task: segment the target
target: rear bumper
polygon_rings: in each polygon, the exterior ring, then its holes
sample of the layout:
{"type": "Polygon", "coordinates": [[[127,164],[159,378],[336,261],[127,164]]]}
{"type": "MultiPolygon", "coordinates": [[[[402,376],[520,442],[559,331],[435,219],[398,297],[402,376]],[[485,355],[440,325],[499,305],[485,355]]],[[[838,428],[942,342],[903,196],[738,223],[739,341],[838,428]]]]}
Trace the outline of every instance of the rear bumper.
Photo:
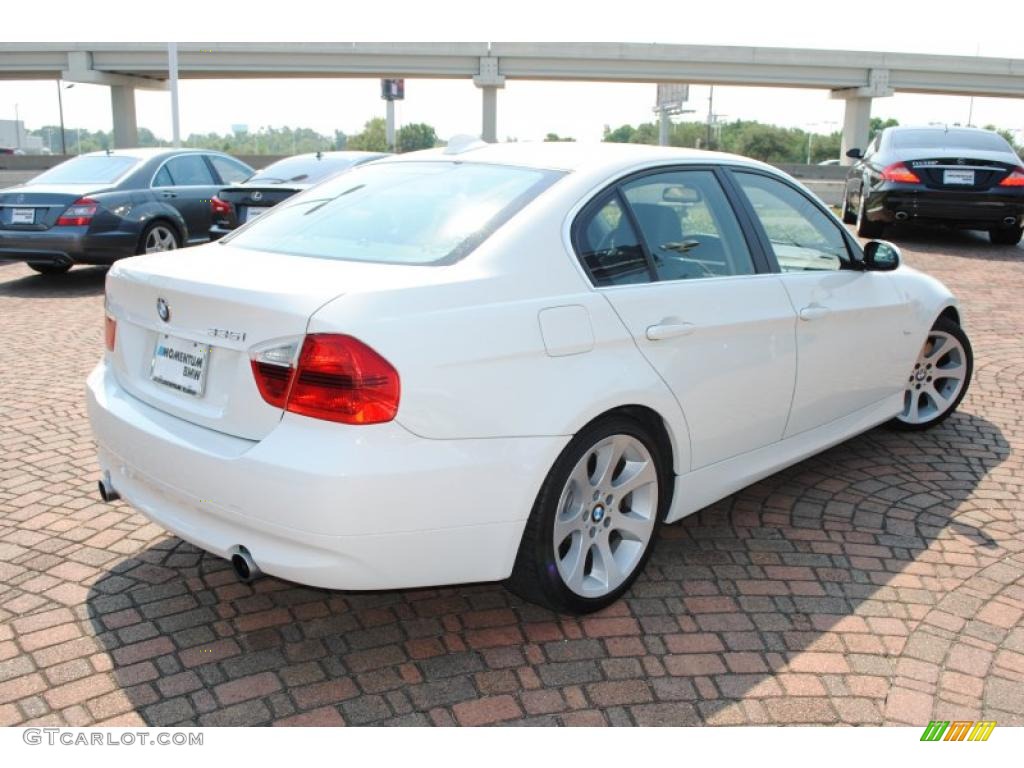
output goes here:
{"type": "Polygon", "coordinates": [[[866,212],[868,220],[889,223],[902,220],[951,225],[959,227],[985,229],[1012,225],[1004,220],[1012,218],[1018,227],[1024,218],[1024,192],[994,192],[990,190],[982,192],[935,190],[897,185],[890,185],[874,191],[867,200],[866,212]],[[906,218],[897,215],[905,212],[906,218]]]}
{"type": "Polygon", "coordinates": [[[316,587],[343,589],[386,589],[505,579],[511,572],[525,522],[546,472],[569,437],[443,441],[418,438],[396,424],[350,427],[286,414],[269,436],[258,442],[227,436],[158,411],[127,394],[117,383],[111,370],[102,361],[87,380],[87,408],[99,449],[99,463],[122,498],[154,522],[203,549],[224,558],[236,546],[245,546],[265,573],[316,587]]]}
{"type": "Polygon", "coordinates": [[[47,264],[108,264],[120,258],[134,255],[138,241],[137,234],[116,230],[99,233],[88,233],[87,227],[61,227],[42,231],[0,230],[0,258],[47,264]]]}

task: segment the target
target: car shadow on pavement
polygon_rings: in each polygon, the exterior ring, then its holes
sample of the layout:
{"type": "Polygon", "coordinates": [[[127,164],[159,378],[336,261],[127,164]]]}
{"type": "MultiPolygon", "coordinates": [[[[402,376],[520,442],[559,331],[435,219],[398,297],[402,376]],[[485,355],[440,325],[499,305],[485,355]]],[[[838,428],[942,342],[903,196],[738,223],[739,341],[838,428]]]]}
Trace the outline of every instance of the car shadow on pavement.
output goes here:
{"type": "Polygon", "coordinates": [[[333,592],[302,587],[268,577],[248,585],[239,582],[225,562],[171,536],[111,568],[91,589],[86,602],[93,633],[109,655],[120,691],[111,692],[111,715],[131,708],[148,725],[349,724],[588,724],[881,723],[896,662],[913,627],[962,577],[1001,559],[1009,522],[971,493],[1011,452],[999,428],[981,418],[960,412],[927,434],[873,430],[739,492],[663,531],[648,568],[623,600],[593,617],[562,616],[523,602],[495,584],[373,593],[333,592]]]}
{"type": "Polygon", "coordinates": [[[43,275],[35,273],[3,282],[4,273],[0,271],[0,296],[10,296],[24,298],[69,298],[102,295],[104,291],[105,279],[109,266],[93,266],[72,268],[68,273],[53,275],[43,275]]]}

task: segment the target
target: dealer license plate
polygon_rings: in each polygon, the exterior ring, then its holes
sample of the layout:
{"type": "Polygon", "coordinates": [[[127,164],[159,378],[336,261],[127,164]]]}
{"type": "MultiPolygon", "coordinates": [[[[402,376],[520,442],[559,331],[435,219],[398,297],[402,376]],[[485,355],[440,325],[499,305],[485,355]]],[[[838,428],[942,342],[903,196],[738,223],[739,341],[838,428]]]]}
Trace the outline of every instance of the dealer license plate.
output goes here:
{"type": "Polygon", "coordinates": [[[975,172],[972,170],[944,170],[943,183],[947,185],[975,185],[975,172]]]}
{"type": "Polygon", "coordinates": [[[210,346],[168,335],[162,334],[157,340],[151,368],[151,377],[153,381],[187,395],[198,398],[203,396],[208,365],[210,346]]]}
{"type": "Polygon", "coordinates": [[[14,208],[12,211],[12,215],[11,224],[35,224],[35,208],[14,208]]]}

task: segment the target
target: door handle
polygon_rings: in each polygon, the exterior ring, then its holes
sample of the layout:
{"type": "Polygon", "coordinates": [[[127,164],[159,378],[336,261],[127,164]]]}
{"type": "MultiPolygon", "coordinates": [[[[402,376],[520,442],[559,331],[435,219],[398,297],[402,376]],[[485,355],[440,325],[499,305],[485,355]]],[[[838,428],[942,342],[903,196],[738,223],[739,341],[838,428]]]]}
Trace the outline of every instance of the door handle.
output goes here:
{"type": "Polygon", "coordinates": [[[691,335],[697,328],[694,324],[682,322],[683,323],[665,323],[649,326],[646,331],[646,337],[652,341],[657,341],[668,340],[674,338],[691,335]]]}
{"type": "Polygon", "coordinates": [[[805,321],[812,321],[824,318],[829,315],[831,310],[827,307],[816,305],[811,305],[801,309],[799,313],[800,318],[805,321]]]}
{"type": "Polygon", "coordinates": [[[168,198],[176,198],[178,194],[171,192],[163,192],[161,197],[168,198]]]}

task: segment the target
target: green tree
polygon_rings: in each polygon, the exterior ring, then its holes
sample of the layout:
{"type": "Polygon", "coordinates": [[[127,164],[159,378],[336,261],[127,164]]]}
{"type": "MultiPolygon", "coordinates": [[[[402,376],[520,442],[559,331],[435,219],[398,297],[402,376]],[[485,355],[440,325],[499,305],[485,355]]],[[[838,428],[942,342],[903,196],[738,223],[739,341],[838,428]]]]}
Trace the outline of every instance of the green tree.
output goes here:
{"type": "Polygon", "coordinates": [[[564,137],[560,136],[556,133],[548,132],[544,138],[544,142],[575,142],[575,139],[570,137],[564,137]]]}
{"type": "Polygon", "coordinates": [[[872,117],[870,120],[869,135],[868,140],[869,144],[875,137],[879,133],[886,128],[898,126],[899,124],[898,120],[892,118],[884,119],[877,117],[872,117]]]}
{"type": "Polygon", "coordinates": [[[349,138],[346,148],[350,150],[384,152],[388,151],[386,136],[386,124],[384,118],[377,117],[370,120],[365,123],[363,131],[349,138]]]}
{"type": "Polygon", "coordinates": [[[625,124],[613,130],[608,125],[604,125],[603,141],[614,143],[630,143],[636,132],[636,128],[631,125],[625,124]]]}
{"type": "Polygon", "coordinates": [[[408,152],[432,148],[437,145],[437,137],[435,129],[430,125],[423,123],[413,123],[401,127],[396,134],[397,152],[408,152]]]}

